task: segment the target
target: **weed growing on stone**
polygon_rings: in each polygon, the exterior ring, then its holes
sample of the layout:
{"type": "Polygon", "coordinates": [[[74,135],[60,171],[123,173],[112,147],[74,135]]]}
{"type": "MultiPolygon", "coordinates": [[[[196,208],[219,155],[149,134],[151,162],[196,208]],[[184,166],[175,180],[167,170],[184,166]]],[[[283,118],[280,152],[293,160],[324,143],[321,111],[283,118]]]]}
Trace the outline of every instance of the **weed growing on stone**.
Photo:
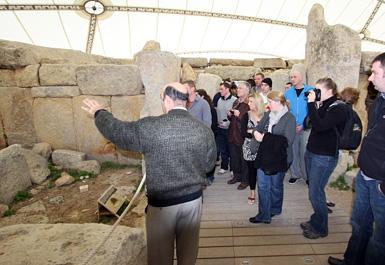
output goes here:
{"type": "Polygon", "coordinates": [[[343,175],[339,175],[337,179],[329,184],[330,187],[335,188],[339,190],[343,190],[345,191],[350,189],[350,188],[346,181],[344,176],[343,175]]]}
{"type": "Polygon", "coordinates": [[[19,201],[23,201],[28,199],[32,197],[32,194],[30,192],[26,191],[18,191],[15,196],[14,199],[14,201],[18,202],[19,201]]]}
{"type": "Polygon", "coordinates": [[[15,214],[16,213],[13,209],[9,209],[5,211],[3,215],[5,217],[11,216],[15,214]]]}

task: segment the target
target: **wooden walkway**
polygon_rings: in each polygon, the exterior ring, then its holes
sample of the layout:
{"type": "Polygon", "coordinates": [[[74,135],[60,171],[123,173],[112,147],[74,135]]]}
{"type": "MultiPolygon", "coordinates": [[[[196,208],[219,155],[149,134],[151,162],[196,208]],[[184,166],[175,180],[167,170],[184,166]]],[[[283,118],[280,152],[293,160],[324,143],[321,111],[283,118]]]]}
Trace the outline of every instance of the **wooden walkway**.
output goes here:
{"type": "Polygon", "coordinates": [[[200,236],[200,247],[196,264],[201,265],[252,265],[300,265],[304,264],[321,265],[327,265],[327,259],[330,254],[341,257],[346,247],[351,231],[349,220],[351,209],[351,200],[350,191],[345,192],[345,196],[338,195],[338,191],[332,193],[329,198],[337,203],[329,217],[329,235],[325,238],[314,240],[310,240],[303,237],[301,228],[299,226],[300,222],[307,221],[312,212],[311,206],[308,197],[306,184],[302,182],[291,185],[287,184],[287,176],[285,180],[283,213],[279,216],[275,216],[270,224],[252,224],[248,222],[248,218],[256,215],[258,203],[251,205],[247,204],[248,189],[242,191],[236,190],[237,184],[229,186],[226,182],[230,177],[229,172],[222,175],[216,175],[214,183],[204,191],[204,202],[200,236]]]}

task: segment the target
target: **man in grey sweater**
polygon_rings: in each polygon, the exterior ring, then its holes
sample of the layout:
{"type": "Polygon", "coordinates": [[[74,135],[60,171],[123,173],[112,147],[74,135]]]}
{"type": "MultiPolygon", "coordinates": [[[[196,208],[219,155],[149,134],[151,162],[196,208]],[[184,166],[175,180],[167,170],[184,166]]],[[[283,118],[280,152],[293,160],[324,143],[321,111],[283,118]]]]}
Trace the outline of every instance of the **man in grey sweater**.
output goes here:
{"type": "Polygon", "coordinates": [[[178,264],[191,265],[195,264],[198,251],[199,234],[202,205],[202,185],[207,172],[213,168],[216,158],[216,148],[214,136],[210,128],[193,118],[186,110],[186,103],[188,96],[185,86],[179,83],[171,83],[165,87],[162,97],[162,106],[165,114],[157,117],[146,117],[134,122],[124,122],[115,118],[96,101],[88,99],[84,100],[84,105],[83,109],[94,115],[97,128],[104,136],[122,149],[137,151],[143,153],[146,164],[148,208],[146,218],[148,265],[173,265],[174,247],[174,242],[176,238],[176,249],[178,264]]]}

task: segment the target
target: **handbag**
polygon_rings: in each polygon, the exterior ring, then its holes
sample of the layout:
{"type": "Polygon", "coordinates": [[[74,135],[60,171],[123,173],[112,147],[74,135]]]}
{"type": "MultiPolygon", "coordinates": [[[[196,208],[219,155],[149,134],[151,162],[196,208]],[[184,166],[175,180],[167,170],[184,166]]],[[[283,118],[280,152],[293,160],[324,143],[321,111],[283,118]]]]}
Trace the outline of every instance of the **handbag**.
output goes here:
{"type": "Polygon", "coordinates": [[[260,143],[253,137],[251,138],[245,138],[244,142],[242,146],[243,156],[244,160],[249,161],[253,161],[255,160],[257,156],[258,150],[260,143]]]}

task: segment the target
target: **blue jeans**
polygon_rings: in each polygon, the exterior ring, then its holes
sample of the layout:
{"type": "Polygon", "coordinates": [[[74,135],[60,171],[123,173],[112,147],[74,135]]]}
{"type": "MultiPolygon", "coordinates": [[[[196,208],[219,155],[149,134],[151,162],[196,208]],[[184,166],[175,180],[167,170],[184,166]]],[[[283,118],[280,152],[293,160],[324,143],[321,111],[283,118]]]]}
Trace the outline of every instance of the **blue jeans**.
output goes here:
{"type": "Polygon", "coordinates": [[[258,209],[259,211],[255,219],[265,222],[270,222],[272,214],[276,215],[281,214],[282,210],[283,198],[283,183],[285,172],[279,172],[274,175],[266,175],[263,170],[259,169],[257,171],[258,183],[258,194],[259,202],[258,209]]]}
{"type": "Polygon", "coordinates": [[[310,219],[310,223],[314,231],[319,234],[328,234],[328,211],[326,202],[325,187],[331,174],[335,168],[338,160],[338,154],[335,156],[320,155],[316,154],[306,151],[305,156],[305,162],[308,176],[309,184],[309,198],[313,208],[314,213],[312,214],[310,219]]]}
{"type": "Polygon", "coordinates": [[[352,228],[352,232],[344,257],[346,264],[351,265],[376,265],[385,264],[385,196],[378,191],[377,184],[380,182],[376,180],[365,180],[360,171],[356,178],[355,185],[355,198],[351,220],[352,228]]]}
{"type": "Polygon", "coordinates": [[[228,137],[228,130],[226,129],[218,128],[217,134],[216,137],[216,141],[221,157],[221,168],[225,170],[228,170],[230,154],[229,148],[228,137]]]}

